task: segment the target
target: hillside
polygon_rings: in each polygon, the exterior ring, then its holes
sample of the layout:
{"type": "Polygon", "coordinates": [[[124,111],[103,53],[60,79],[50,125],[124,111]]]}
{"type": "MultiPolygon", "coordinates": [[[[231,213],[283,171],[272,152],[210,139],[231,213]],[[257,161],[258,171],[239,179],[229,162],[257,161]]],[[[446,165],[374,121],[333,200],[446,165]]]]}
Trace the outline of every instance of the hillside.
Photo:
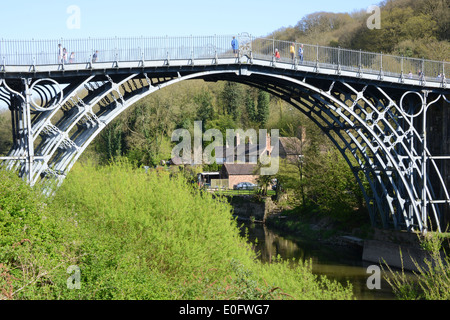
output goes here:
{"type": "Polygon", "coordinates": [[[434,60],[450,60],[450,0],[385,0],[379,4],[381,11],[381,29],[368,29],[366,20],[372,15],[364,10],[356,11],[352,13],[340,13],[318,12],[310,14],[304,17],[294,26],[284,27],[269,35],[282,40],[347,48],[376,52],[380,52],[434,60]]]}

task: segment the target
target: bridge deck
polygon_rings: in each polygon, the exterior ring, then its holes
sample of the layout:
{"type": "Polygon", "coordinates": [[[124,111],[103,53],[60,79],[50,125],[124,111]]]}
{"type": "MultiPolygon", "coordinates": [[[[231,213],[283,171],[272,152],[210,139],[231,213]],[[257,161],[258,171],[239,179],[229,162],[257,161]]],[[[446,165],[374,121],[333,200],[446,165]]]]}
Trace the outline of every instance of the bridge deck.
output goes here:
{"type": "Polygon", "coordinates": [[[412,89],[440,89],[447,92],[450,79],[421,80],[416,78],[410,79],[397,74],[376,72],[372,70],[366,70],[360,71],[353,68],[344,68],[338,69],[332,65],[317,65],[310,63],[301,64],[284,62],[274,62],[268,59],[250,59],[246,57],[241,58],[203,59],[190,60],[192,59],[134,61],[118,62],[80,63],[61,65],[19,66],[4,66],[0,73],[0,78],[7,79],[33,78],[37,79],[50,77],[56,79],[61,77],[66,78],[99,74],[118,74],[132,72],[191,72],[200,69],[213,71],[219,68],[222,73],[224,68],[230,67],[232,73],[237,69],[241,70],[239,75],[250,75],[253,69],[260,67],[276,68],[279,74],[313,77],[324,77],[328,79],[348,78],[350,81],[383,83],[387,86],[397,86],[408,87],[412,89]]]}
{"type": "Polygon", "coordinates": [[[282,70],[320,76],[333,77],[344,77],[419,88],[446,89],[450,80],[445,78],[445,71],[450,68],[449,62],[410,58],[363,51],[288,42],[272,39],[256,38],[244,33],[237,36],[239,43],[239,53],[237,59],[231,49],[231,36],[131,38],[36,40],[25,41],[11,40],[1,40],[0,51],[0,79],[17,79],[21,77],[41,78],[46,77],[69,77],[87,73],[94,74],[119,72],[132,69],[137,70],[146,70],[166,68],[179,71],[186,71],[190,68],[207,67],[212,71],[214,67],[240,64],[244,73],[245,64],[262,67],[272,67],[282,70]],[[57,49],[61,41],[69,48],[68,55],[74,50],[78,58],[71,63],[59,60],[57,49]],[[298,50],[302,46],[304,59],[300,62],[298,50]],[[99,62],[93,62],[93,54],[98,50],[99,62]],[[281,54],[279,61],[275,60],[274,53],[277,49],[281,54]],[[294,59],[290,53],[290,45],[295,48],[294,59]]]}

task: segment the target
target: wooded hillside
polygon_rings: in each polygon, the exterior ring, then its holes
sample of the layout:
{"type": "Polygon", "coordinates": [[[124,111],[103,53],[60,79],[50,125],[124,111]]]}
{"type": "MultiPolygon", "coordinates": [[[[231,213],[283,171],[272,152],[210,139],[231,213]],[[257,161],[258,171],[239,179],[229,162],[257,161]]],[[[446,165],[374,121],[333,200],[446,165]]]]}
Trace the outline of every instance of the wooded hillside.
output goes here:
{"type": "Polygon", "coordinates": [[[281,28],[272,34],[277,39],[346,48],[376,52],[380,52],[434,60],[450,60],[450,0],[385,0],[380,3],[381,15],[380,20],[381,24],[380,29],[368,29],[367,20],[372,14],[362,10],[349,13],[340,13],[318,12],[310,14],[304,17],[294,26],[281,28]]]}

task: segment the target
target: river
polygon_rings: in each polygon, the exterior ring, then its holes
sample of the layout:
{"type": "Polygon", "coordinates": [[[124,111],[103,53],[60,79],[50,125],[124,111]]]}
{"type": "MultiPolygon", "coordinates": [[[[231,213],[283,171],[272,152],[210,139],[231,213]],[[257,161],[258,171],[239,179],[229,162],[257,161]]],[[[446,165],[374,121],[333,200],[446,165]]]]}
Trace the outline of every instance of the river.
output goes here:
{"type": "Polygon", "coordinates": [[[312,260],[312,270],[314,274],[321,275],[325,275],[330,279],[335,279],[346,286],[348,280],[352,285],[356,300],[393,300],[395,297],[390,286],[384,278],[385,273],[381,270],[382,275],[381,278],[380,289],[369,289],[366,282],[372,273],[367,273],[367,267],[373,264],[362,260],[362,248],[358,247],[349,247],[338,245],[331,245],[305,239],[305,237],[289,235],[278,230],[271,229],[263,224],[245,222],[240,229],[241,235],[245,235],[247,229],[248,240],[254,245],[254,250],[260,253],[259,259],[264,262],[270,263],[272,257],[280,255],[282,259],[290,259],[295,258],[296,261],[312,260]]]}

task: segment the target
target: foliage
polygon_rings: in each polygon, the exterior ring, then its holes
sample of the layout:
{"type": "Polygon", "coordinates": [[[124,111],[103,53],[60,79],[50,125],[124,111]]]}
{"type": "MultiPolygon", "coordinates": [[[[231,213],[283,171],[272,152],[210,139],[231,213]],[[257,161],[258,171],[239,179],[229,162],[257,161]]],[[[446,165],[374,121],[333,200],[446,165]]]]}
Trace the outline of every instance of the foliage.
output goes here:
{"type": "Polygon", "coordinates": [[[1,171],[0,250],[0,288],[3,299],[232,299],[323,299],[352,298],[351,286],[344,287],[336,283],[313,276],[310,269],[300,264],[296,267],[283,262],[268,265],[257,262],[249,244],[240,235],[228,203],[196,189],[181,176],[161,170],[144,171],[122,160],[106,166],[76,165],[54,197],[46,199],[38,194],[39,190],[30,188],[12,173],[1,171]],[[66,271],[73,264],[81,269],[81,289],[67,289],[67,281],[69,275],[66,271]]]}
{"type": "Polygon", "coordinates": [[[413,261],[417,271],[413,280],[406,276],[402,268],[401,272],[397,271],[392,271],[388,266],[391,277],[386,277],[387,282],[389,283],[398,299],[407,300],[415,300],[419,299],[432,300],[450,300],[450,258],[446,253],[442,245],[444,239],[437,234],[431,234],[420,239],[421,246],[429,253],[429,257],[424,259],[423,264],[419,261],[413,261]]]}
{"type": "Polygon", "coordinates": [[[223,90],[222,97],[224,104],[224,113],[229,115],[236,121],[240,117],[241,113],[239,108],[242,103],[242,87],[234,82],[226,82],[223,90]]]}
{"type": "Polygon", "coordinates": [[[208,91],[201,91],[194,99],[195,103],[199,106],[197,112],[197,121],[202,121],[204,125],[210,120],[213,118],[214,114],[213,102],[213,98],[212,94],[208,91]]]}
{"type": "Polygon", "coordinates": [[[10,129],[11,116],[10,112],[6,111],[5,111],[0,108],[0,155],[6,155],[10,150],[12,146],[12,135],[10,129]]]}
{"type": "Polygon", "coordinates": [[[368,13],[364,10],[346,13],[317,12],[305,16],[293,27],[283,28],[274,32],[273,36],[281,40],[302,42],[304,43],[324,45],[377,52],[400,54],[421,58],[436,60],[449,60],[449,52],[448,48],[450,19],[450,0],[388,0],[380,3],[381,14],[380,19],[381,29],[367,29],[366,21],[372,13],[368,13]],[[447,50],[437,50],[433,48],[447,48],[447,50]]]}
{"type": "Polygon", "coordinates": [[[259,89],[257,101],[257,105],[256,120],[260,123],[261,127],[265,127],[266,124],[269,116],[270,96],[267,92],[260,90],[259,89]]]}

